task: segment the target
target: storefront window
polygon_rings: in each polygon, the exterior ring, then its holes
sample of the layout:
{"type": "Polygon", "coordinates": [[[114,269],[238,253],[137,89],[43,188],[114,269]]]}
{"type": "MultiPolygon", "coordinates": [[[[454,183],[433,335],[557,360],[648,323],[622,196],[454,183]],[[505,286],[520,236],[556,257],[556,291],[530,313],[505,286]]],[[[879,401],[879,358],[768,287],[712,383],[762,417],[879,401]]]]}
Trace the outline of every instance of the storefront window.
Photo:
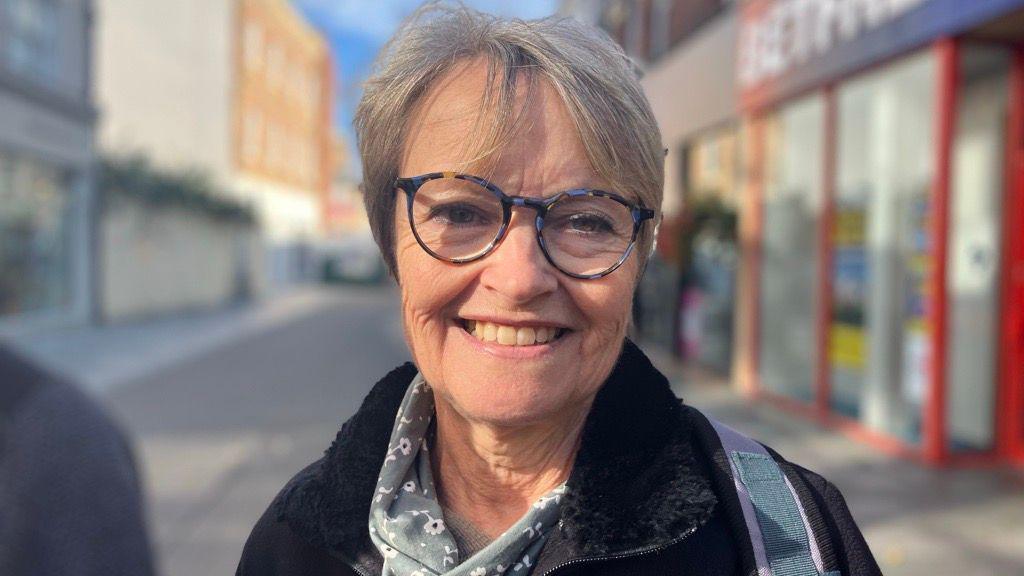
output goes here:
{"type": "Polygon", "coordinates": [[[59,57],[57,51],[59,44],[59,33],[58,2],[54,0],[0,0],[0,20],[5,20],[7,29],[0,37],[0,52],[6,52],[8,65],[14,72],[49,83],[58,80],[59,57]]]}
{"type": "Polygon", "coordinates": [[[920,440],[921,410],[928,382],[926,364],[930,354],[929,329],[925,320],[928,277],[931,271],[930,201],[934,176],[933,141],[935,66],[931,53],[923,53],[850,81],[838,87],[836,219],[832,276],[833,302],[830,324],[831,408],[861,421],[869,428],[916,443],[920,440]]]}
{"type": "Polygon", "coordinates": [[[999,320],[1000,223],[1004,185],[1005,129],[1008,112],[1008,82],[1011,60],[1005,49],[967,45],[962,48],[956,132],[953,147],[953,163],[947,280],[947,424],[949,447],[952,451],[980,451],[993,448],[999,320]]]}
{"type": "Polygon", "coordinates": [[[821,96],[813,96],[783,107],[766,120],[765,139],[764,219],[760,307],[760,373],[762,385],[767,391],[808,402],[813,400],[815,361],[817,354],[816,303],[818,299],[818,229],[822,203],[824,105],[821,96]]]}
{"type": "Polygon", "coordinates": [[[686,149],[684,225],[681,236],[682,259],[683,263],[680,302],[682,355],[726,375],[731,371],[736,280],[739,254],[737,205],[739,169],[739,136],[734,125],[707,131],[692,139],[686,149]]]}
{"type": "Polygon", "coordinates": [[[68,306],[70,291],[69,240],[69,205],[65,179],[57,169],[44,164],[0,152],[0,317],[17,313],[60,308],[68,306]]]}

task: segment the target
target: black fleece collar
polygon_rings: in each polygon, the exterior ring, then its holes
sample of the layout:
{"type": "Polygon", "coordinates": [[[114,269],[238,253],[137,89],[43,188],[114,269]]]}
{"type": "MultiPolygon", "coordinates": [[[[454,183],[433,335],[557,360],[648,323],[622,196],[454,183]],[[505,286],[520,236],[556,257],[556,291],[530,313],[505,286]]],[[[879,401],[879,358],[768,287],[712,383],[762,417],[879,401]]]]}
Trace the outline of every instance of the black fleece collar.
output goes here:
{"type": "MultiPolygon", "coordinates": [[[[582,434],[581,447],[568,483],[571,489],[563,502],[560,540],[564,540],[576,555],[605,555],[666,545],[706,522],[717,502],[709,478],[696,460],[689,422],[665,378],[633,343],[627,340],[611,375],[597,395],[582,434]]],[[[276,502],[276,516],[311,544],[353,558],[366,550],[369,507],[392,430],[394,418],[407,387],[418,369],[408,362],[392,371],[376,384],[357,413],[342,428],[324,457],[290,482],[276,502]]]]}

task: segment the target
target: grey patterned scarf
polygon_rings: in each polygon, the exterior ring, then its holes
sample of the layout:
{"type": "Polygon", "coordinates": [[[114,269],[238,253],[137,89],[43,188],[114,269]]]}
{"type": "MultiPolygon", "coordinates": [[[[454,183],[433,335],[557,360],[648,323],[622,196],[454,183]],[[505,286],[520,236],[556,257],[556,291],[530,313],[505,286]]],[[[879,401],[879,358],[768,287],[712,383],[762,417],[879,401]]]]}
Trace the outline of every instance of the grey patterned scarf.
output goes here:
{"type": "Polygon", "coordinates": [[[525,576],[530,573],[549,531],[558,522],[560,501],[567,487],[563,484],[539,499],[520,520],[487,546],[469,558],[460,558],[455,540],[445,525],[440,504],[436,496],[427,444],[425,437],[434,414],[433,391],[418,373],[410,385],[399,409],[370,510],[369,531],[372,540],[384,557],[383,576],[495,576],[505,574],[512,576],[525,576]]]}

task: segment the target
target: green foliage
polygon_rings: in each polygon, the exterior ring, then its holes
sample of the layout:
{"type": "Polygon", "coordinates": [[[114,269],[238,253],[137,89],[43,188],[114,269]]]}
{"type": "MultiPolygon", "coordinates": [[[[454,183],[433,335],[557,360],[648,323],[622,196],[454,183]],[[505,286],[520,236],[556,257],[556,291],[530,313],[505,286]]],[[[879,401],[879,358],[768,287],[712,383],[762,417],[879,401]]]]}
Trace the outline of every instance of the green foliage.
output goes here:
{"type": "Polygon", "coordinates": [[[679,229],[678,241],[680,250],[681,264],[684,269],[690,265],[694,242],[698,235],[705,234],[710,234],[723,241],[735,242],[738,236],[738,218],[735,208],[724,203],[717,194],[706,193],[697,196],[688,202],[684,210],[683,220],[679,229]]]}
{"type": "Polygon", "coordinates": [[[153,207],[180,209],[221,221],[249,225],[255,224],[255,216],[251,208],[227,197],[215,187],[206,174],[194,171],[177,173],[154,168],[144,156],[136,156],[122,158],[105,158],[100,161],[98,175],[99,190],[106,201],[118,198],[129,198],[153,207]]]}

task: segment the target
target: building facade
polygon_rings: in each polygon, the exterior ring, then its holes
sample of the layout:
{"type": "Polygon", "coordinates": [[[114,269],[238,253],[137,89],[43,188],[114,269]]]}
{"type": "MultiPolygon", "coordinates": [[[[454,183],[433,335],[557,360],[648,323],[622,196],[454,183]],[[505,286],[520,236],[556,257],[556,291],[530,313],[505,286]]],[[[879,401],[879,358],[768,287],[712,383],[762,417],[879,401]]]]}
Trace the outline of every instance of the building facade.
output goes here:
{"type": "Polygon", "coordinates": [[[97,53],[99,103],[104,115],[99,137],[104,153],[116,156],[144,154],[158,167],[181,171],[198,169],[212,176],[219,189],[253,208],[259,223],[266,254],[265,270],[270,286],[288,284],[302,278],[304,246],[323,232],[331,174],[331,139],[334,84],[330,54],[325,41],[286,0],[186,0],[158,4],[101,0],[97,25],[100,32],[97,53]]]}
{"type": "Polygon", "coordinates": [[[684,233],[658,239],[682,252],[680,289],[661,294],[662,300],[678,302],[677,350],[705,363],[700,340],[719,328],[708,324],[704,303],[723,267],[709,273],[708,248],[722,249],[722,242],[708,242],[707,222],[724,207],[735,208],[731,377],[743,390],[888,450],[929,463],[1024,462],[1024,152],[1024,2],[1017,0],[878,0],[854,2],[827,0],[751,0],[744,2],[679,2],[691,9],[707,4],[681,41],[657,41],[658,31],[678,2],[603,2],[600,23],[646,66],[645,86],[670,149],[680,152],[667,166],[666,214],[682,207],[684,233]],[[731,91],[721,92],[718,75],[729,62],[731,91]],[[733,38],[711,53],[707,47],[724,29],[733,38]],[[692,68],[671,65],[694,60],[692,68]],[[725,100],[733,111],[719,110],[725,100]]]}
{"type": "Polygon", "coordinates": [[[729,373],[735,360],[736,338],[736,287],[743,270],[738,267],[739,133],[739,95],[734,76],[738,35],[738,12],[729,1],[604,0],[595,2],[564,2],[562,11],[601,27],[625,48],[643,69],[642,83],[660,127],[667,152],[665,162],[664,220],[660,227],[656,253],[639,288],[635,317],[639,336],[682,357],[695,360],[722,373],[729,373]]]}
{"type": "Polygon", "coordinates": [[[96,113],[91,96],[92,3],[87,0],[0,0],[0,331],[20,331],[55,325],[84,323],[91,317],[93,272],[92,268],[93,136],[96,113]]]}
{"type": "Polygon", "coordinates": [[[988,460],[1024,461],[1024,251],[1024,195],[1024,1],[1000,0],[966,3],[947,0],[880,0],[851,7],[830,2],[754,1],[743,5],[737,71],[746,136],[746,210],[757,241],[744,255],[744,264],[752,271],[747,303],[754,319],[746,335],[751,349],[738,376],[744,387],[840,426],[872,442],[931,463],[988,460]]]}
{"type": "Polygon", "coordinates": [[[333,80],[331,59],[327,43],[296,11],[287,0],[241,0],[236,8],[235,63],[233,162],[236,169],[236,182],[254,201],[269,241],[278,244],[314,239],[324,231],[328,212],[328,197],[333,176],[333,80]]]}

